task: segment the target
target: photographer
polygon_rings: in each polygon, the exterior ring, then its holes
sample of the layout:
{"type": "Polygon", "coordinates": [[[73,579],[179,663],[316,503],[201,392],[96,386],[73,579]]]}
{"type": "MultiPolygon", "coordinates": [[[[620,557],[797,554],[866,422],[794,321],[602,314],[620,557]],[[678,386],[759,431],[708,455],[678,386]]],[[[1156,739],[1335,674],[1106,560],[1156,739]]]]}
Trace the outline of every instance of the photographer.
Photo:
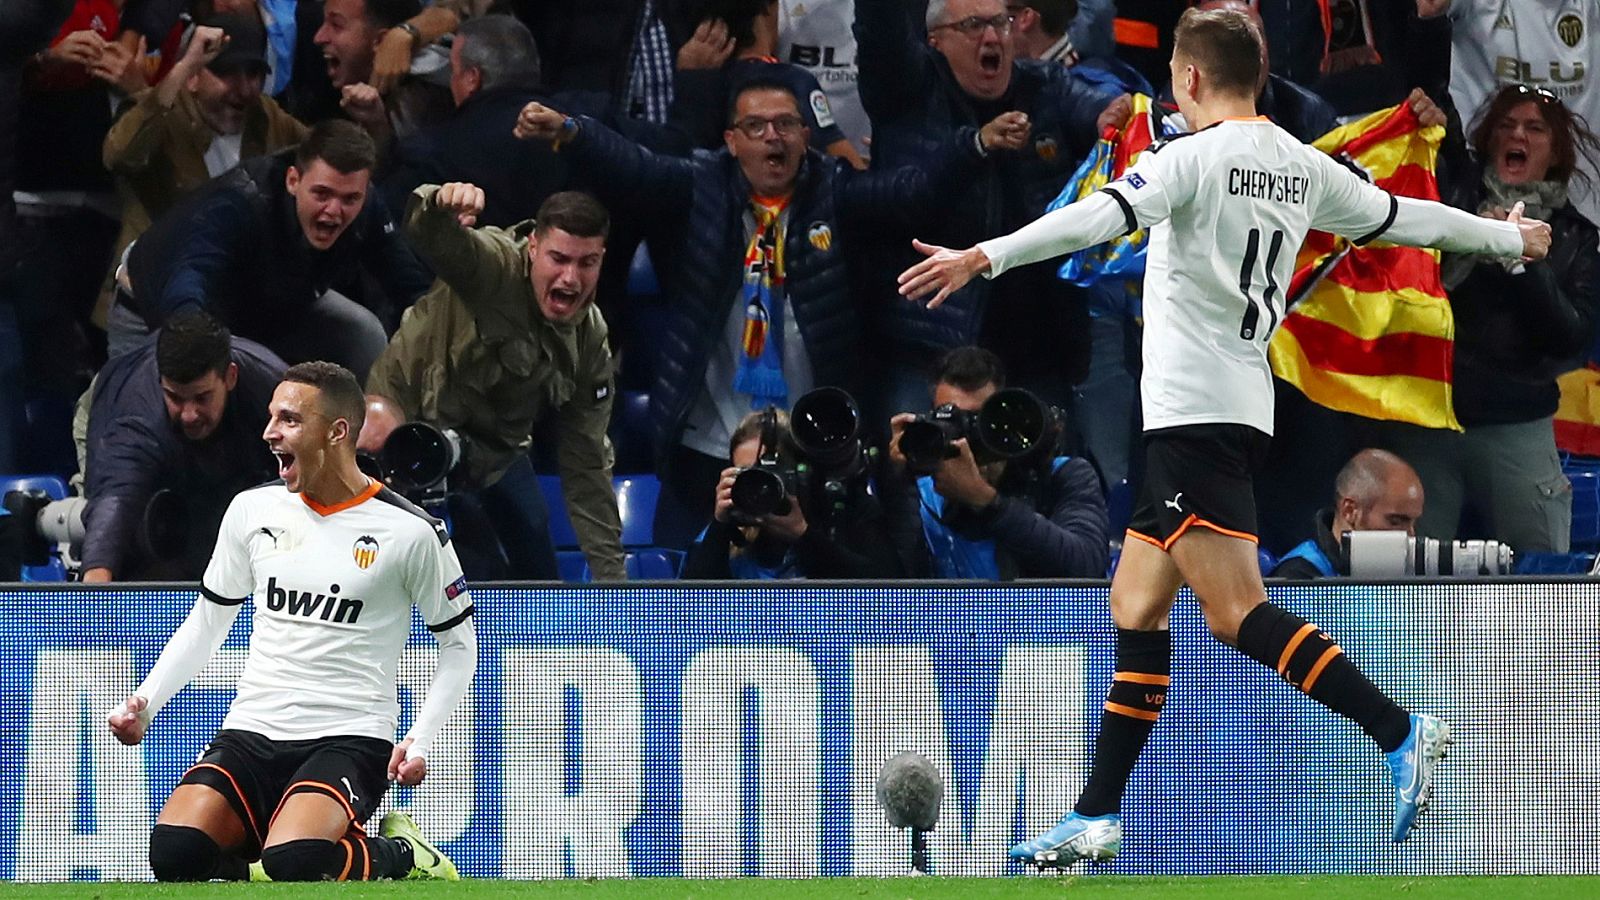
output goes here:
{"type": "Polygon", "coordinates": [[[788,415],[771,407],[765,412],[751,413],[740,422],[730,439],[731,466],[724,469],[717,487],[713,519],[688,551],[681,575],[682,579],[887,579],[901,576],[899,561],[892,547],[881,508],[865,491],[865,472],[852,495],[836,514],[826,514],[815,491],[801,484],[797,471],[802,455],[792,435],[788,415]],[[742,507],[741,475],[752,476],[761,467],[780,480],[786,491],[777,512],[755,515],[742,507]]]}
{"type": "Polygon", "coordinates": [[[368,451],[382,445],[397,417],[455,430],[466,444],[463,489],[476,493],[504,548],[512,579],[556,579],[543,501],[527,457],[535,425],[545,421],[554,424],[563,492],[571,519],[595,580],[625,579],[620,516],[612,484],[613,453],[606,432],[612,409],[612,364],[605,320],[593,302],[610,223],[605,209],[586,193],[555,193],[540,206],[536,219],[507,228],[472,228],[486,201],[482,190],[470,184],[425,185],[414,192],[406,220],[407,235],[439,277],[437,284],[409,311],[367,380],[367,392],[395,404],[396,415],[375,417],[357,446],[368,451]]]}
{"type": "MultiPolygon", "coordinates": [[[[927,475],[910,471],[901,436],[920,417],[906,412],[891,419],[890,465],[881,491],[905,566],[914,577],[980,579],[1104,577],[1109,557],[1107,509],[1096,472],[1085,459],[1055,456],[1059,427],[1044,415],[1042,430],[1026,451],[1012,458],[980,463],[974,455],[972,429],[948,442],[948,450],[927,475]]],[[[934,390],[935,414],[969,422],[1005,384],[1002,362],[989,350],[964,346],[948,352],[939,363],[934,390]]]]}
{"type": "Polygon", "coordinates": [[[210,556],[219,521],[235,493],[273,478],[278,467],[261,440],[271,395],[287,365],[261,345],[235,336],[204,311],[187,309],[171,317],[157,335],[133,351],[112,359],[101,371],[92,386],[87,423],[85,538],[82,559],[83,582],[199,579],[210,556]],[[159,489],[173,492],[187,537],[178,558],[164,561],[141,545],[148,503],[159,489]]]}
{"type": "Polygon", "coordinates": [[[1336,479],[1334,505],[1318,512],[1316,518],[1316,537],[1293,548],[1271,572],[1270,577],[1297,580],[1311,580],[1321,577],[1343,577],[1349,575],[1349,562],[1343,551],[1341,535],[1349,531],[1402,531],[1414,537],[1416,521],[1423,515],[1424,501],[1423,487],[1414,469],[1400,457],[1383,450],[1367,449],[1355,455],[1339,472],[1336,479]]]}

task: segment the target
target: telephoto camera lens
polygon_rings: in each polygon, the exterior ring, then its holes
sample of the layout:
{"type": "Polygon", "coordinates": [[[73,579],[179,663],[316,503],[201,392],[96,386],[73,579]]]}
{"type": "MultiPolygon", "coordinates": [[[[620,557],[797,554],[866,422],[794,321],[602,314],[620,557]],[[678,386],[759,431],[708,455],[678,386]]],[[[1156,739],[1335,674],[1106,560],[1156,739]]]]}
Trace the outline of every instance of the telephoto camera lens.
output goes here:
{"type": "Polygon", "coordinates": [[[856,403],[848,393],[836,387],[822,387],[807,393],[795,402],[790,418],[792,436],[801,454],[815,465],[824,468],[845,466],[855,462],[861,451],[859,440],[861,417],[856,403]]]}
{"type": "Polygon", "coordinates": [[[1007,388],[996,393],[987,399],[977,415],[977,443],[992,459],[1011,459],[1025,455],[1034,449],[1043,437],[1047,422],[1047,412],[1041,401],[1028,391],[1020,388],[1007,388]]]}
{"type": "Polygon", "coordinates": [[[384,445],[381,460],[383,469],[388,473],[390,484],[401,493],[427,490],[441,484],[460,459],[460,443],[455,434],[422,422],[411,422],[397,427],[392,431],[384,445]]]}
{"type": "Polygon", "coordinates": [[[786,515],[789,511],[788,490],[782,478],[773,471],[762,468],[747,468],[737,475],[731,489],[731,498],[734,509],[741,515],[753,519],[769,515],[786,515]]]}

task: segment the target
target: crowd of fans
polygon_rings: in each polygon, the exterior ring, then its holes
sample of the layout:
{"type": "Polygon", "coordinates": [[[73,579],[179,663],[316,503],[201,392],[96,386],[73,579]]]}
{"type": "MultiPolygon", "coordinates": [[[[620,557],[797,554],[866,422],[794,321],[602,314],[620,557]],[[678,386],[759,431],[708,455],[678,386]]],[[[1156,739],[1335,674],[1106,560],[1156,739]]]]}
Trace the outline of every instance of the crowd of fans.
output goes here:
{"type": "MultiPolygon", "coordinates": [[[[190,0],[50,0],[0,33],[0,473],[79,471],[87,503],[82,579],[198,578],[228,497],[274,472],[260,441],[265,394],[287,365],[323,358],[350,367],[370,392],[361,449],[376,458],[404,423],[434,425],[459,455],[443,496],[470,577],[546,579],[558,574],[538,473],[556,473],[591,578],[621,580],[627,572],[613,475],[652,474],[661,483],[651,544],[687,553],[684,578],[1102,577],[1115,549],[1116,499],[1140,479],[1138,282],[1072,286],[1050,261],[972,283],[934,310],[898,298],[893,278],[917,257],[911,238],[959,248],[1012,230],[1041,215],[1104,133],[1129,119],[1134,93],[1154,96],[1164,132],[1185,131],[1166,90],[1171,27],[1186,4],[1159,0],[190,0]],[[1044,410],[1024,449],[1002,454],[983,443],[985,406],[1004,389],[1023,388],[1044,410]],[[849,452],[826,445],[829,422],[801,421],[799,399],[828,388],[844,391],[849,452]],[[747,469],[772,469],[789,502],[752,513],[736,482],[747,469]],[[944,454],[908,461],[899,439],[912,422],[945,429],[944,454]],[[152,515],[187,523],[177,550],[150,538],[152,515]],[[624,396],[649,410],[624,422],[624,396]]],[[[1600,118],[1600,9],[1590,0],[1204,0],[1251,13],[1266,37],[1268,71],[1258,87],[1260,112],[1305,142],[1370,111],[1408,102],[1424,123],[1444,125],[1437,180],[1445,203],[1501,219],[1515,203],[1556,229],[1550,259],[1534,264],[1445,256],[1440,275],[1455,315],[1454,408],[1462,433],[1362,419],[1320,408],[1280,381],[1277,443],[1259,486],[1262,547],[1287,555],[1278,575],[1339,575],[1342,529],[1395,529],[1442,538],[1494,538],[1522,553],[1567,551],[1572,497],[1553,436],[1557,376],[1590,358],[1600,300],[1600,149],[1589,126],[1600,118]]]]}

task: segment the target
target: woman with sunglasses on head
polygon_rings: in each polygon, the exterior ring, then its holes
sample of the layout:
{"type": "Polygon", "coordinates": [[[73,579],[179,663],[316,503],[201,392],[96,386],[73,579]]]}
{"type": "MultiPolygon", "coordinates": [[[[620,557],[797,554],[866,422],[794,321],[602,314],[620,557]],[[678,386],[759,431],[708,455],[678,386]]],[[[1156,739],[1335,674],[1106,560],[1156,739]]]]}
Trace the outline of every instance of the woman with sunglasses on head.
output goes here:
{"type": "Polygon", "coordinates": [[[1464,433],[1384,423],[1381,442],[1413,464],[1423,481],[1427,503],[1416,531],[1439,539],[1455,539],[1463,507],[1472,507],[1487,533],[1465,537],[1490,537],[1509,544],[1518,552],[1568,552],[1571,521],[1571,487],[1560,466],[1552,425],[1559,398],[1555,377],[1580,365],[1594,340],[1600,275],[1600,233],[1569,201],[1569,187],[1589,177],[1577,168],[1580,155],[1594,157],[1600,146],[1585,122],[1549,91],[1513,84],[1494,92],[1465,129],[1441,83],[1432,94],[1447,106],[1449,122],[1438,165],[1439,190],[1444,203],[1502,220],[1514,206],[1552,226],[1553,240],[1548,258],[1535,262],[1506,262],[1445,253],[1440,272],[1455,319],[1453,406],[1464,433]]]}

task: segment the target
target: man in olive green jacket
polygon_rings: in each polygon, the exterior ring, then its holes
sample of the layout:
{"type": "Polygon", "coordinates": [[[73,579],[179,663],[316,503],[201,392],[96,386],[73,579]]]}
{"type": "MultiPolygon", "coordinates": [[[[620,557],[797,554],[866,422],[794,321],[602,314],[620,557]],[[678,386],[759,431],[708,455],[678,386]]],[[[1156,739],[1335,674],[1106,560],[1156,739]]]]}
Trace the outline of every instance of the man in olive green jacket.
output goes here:
{"type": "MultiPolygon", "coordinates": [[[[527,453],[534,425],[554,413],[559,466],[568,511],[595,580],[624,579],[620,516],[612,484],[613,453],[606,433],[612,409],[613,375],[605,322],[593,300],[608,227],[607,213],[592,197],[571,191],[553,195],[540,207],[537,219],[508,229],[471,227],[483,207],[483,191],[470,184],[423,185],[413,193],[404,224],[413,246],[439,278],[432,290],[406,312],[400,327],[368,376],[368,393],[392,401],[407,418],[455,429],[469,445],[464,461],[469,487],[490,489],[527,453]]],[[[380,416],[362,443],[377,444],[385,423],[380,416]]]]}

